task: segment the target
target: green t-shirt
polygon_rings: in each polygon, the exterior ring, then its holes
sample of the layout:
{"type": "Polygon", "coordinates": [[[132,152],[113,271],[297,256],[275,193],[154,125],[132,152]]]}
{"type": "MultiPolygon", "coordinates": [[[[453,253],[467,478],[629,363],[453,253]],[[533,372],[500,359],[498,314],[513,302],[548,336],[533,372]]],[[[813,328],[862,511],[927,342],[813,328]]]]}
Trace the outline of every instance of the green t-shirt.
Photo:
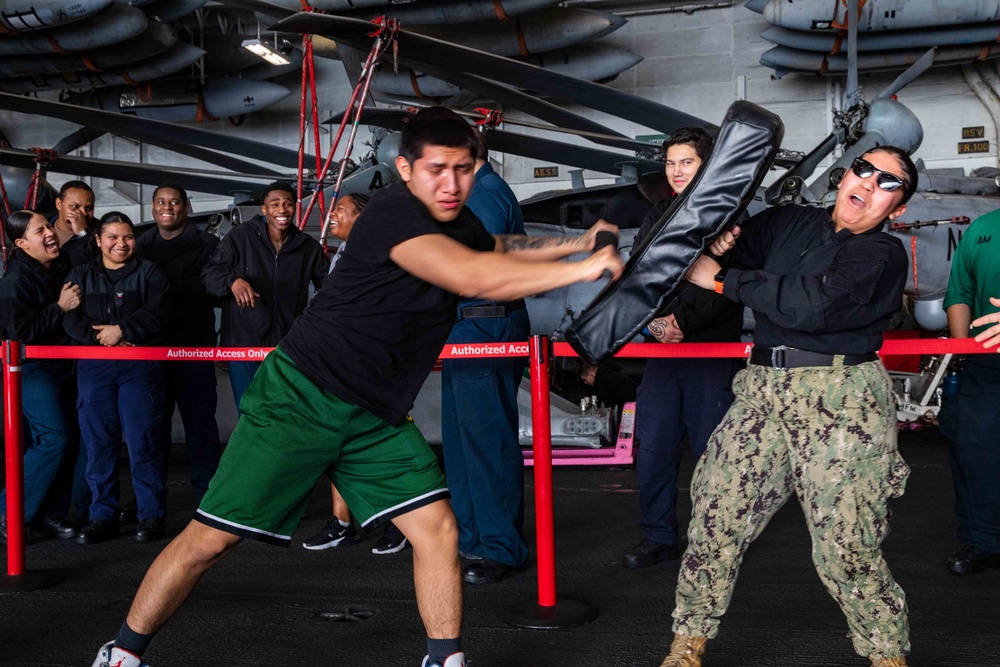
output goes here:
{"type": "MultiPolygon", "coordinates": [[[[973,320],[985,315],[1000,310],[989,302],[990,297],[1000,298],[1000,208],[976,219],[961,237],[952,262],[947,292],[943,305],[945,309],[957,304],[964,304],[970,306],[973,320]]],[[[975,336],[978,331],[974,328],[971,335],[975,336]]]]}

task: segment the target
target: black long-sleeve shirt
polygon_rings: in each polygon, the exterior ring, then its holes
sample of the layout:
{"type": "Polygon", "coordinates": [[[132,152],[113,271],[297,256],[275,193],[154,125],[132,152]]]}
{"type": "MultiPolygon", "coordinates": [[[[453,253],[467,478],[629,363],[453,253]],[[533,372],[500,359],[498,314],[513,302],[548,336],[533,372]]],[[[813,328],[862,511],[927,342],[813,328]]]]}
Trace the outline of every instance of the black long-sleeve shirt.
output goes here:
{"type": "Polygon", "coordinates": [[[900,241],[882,231],[881,225],[858,235],[846,229],[836,233],[829,213],[821,208],[786,205],[765,210],[748,221],[730,255],[730,267],[725,278],[724,295],[751,308],[755,317],[754,343],[759,346],[772,347],[781,345],[815,352],[833,354],[864,354],[878,350],[891,317],[901,306],[908,259],[900,241]]]}
{"type": "Polygon", "coordinates": [[[166,342],[171,345],[194,346],[214,346],[217,342],[214,307],[221,305],[222,300],[207,293],[201,279],[201,273],[219,245],[219,239],[198,229],[192,224],[188,224],[178,236],[169,240],[163,239],[157,229],[152,229],[138,238],[137,247],[142,257],[154,263],[162,269],[170,285],[171,302],[170,321],[164,333],[166,342]]]}

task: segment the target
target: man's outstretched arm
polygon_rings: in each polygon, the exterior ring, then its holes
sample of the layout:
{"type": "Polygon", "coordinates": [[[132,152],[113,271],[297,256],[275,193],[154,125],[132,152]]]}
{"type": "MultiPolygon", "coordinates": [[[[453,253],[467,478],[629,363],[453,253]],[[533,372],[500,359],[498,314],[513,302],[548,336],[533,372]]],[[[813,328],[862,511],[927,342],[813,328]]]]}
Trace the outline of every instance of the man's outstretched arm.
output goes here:
{"type": "Polygon", "coordinates": [[[394,246],[390,252],[391,260],[411,274],[446,290],[464,297],[507,301],[522,298],[579,282],[597,281],[607,270],[617,280],[623,268],[615,248],[607,247],[579,262],[543,261],[524,261],[518,253],[490,252],[476,252],[442,234],[431,234],[416,237],[394,246]]]}
{"type": "Polygon", "coordinates": [[[566,237],[511,235],[496,235],[498,252],[516,255],[518,259],[525,261],[552,261],[564,258],[574,254],[592,251],[594,247],[596,234],[602,230],[618,235],[618,227],[603,220],[598,220],[583,236],[566,237]]]}

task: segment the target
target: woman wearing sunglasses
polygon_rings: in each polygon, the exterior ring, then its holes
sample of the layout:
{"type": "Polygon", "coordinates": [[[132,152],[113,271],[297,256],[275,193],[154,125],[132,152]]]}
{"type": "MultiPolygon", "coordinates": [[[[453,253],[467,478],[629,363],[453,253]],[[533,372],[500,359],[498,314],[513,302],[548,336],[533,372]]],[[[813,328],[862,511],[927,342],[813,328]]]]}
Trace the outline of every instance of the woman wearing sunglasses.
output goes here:
{"type": "Polygon", "coordinates": [[[889,531],[888,499],[901,495],[909,470],[897,451],[896,419],[889,377],[876,354],[892,315],[900,308],[908,261],[900,240],[882,232],[884,223],[901,215],[917,184],[917,170],[905,152],[889,146],[873,149],[856,160],[841,181],[833,210],[794,205],[771,208],[719,238],[712,246],[713,255],[730,254],[728,272],[709,256],[699,258],[687,278],[696,285],[713,289],[753,309],[756,324],[750,364],[733,379],[734,403],[710,439],[692,482],[693,515],[678,581],[674,619],[675,640],[663,667],[696,667],[729,602],[745,549],[793,493],[800,501],[812,539],[813,562],[825,586],[846,615],[855,650],[878,667],[902,667],[910,646],[905,598],[884,561],[880,545],[889,531]]]}

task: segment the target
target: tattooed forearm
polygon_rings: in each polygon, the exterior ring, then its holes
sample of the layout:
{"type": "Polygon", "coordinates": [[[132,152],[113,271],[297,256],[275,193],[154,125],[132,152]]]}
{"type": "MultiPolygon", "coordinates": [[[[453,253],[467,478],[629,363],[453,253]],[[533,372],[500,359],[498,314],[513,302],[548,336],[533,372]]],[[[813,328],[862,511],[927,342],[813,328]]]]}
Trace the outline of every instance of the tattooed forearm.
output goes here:
{"type": "Polygon", "coordinates": [[[564,246],[570,244],[579,245],[580,237],[566,238],[568,237],[542,237],[519,235],[502,235],[499,237],[505,252],[521,250],[531,250],[564,246]]]}

